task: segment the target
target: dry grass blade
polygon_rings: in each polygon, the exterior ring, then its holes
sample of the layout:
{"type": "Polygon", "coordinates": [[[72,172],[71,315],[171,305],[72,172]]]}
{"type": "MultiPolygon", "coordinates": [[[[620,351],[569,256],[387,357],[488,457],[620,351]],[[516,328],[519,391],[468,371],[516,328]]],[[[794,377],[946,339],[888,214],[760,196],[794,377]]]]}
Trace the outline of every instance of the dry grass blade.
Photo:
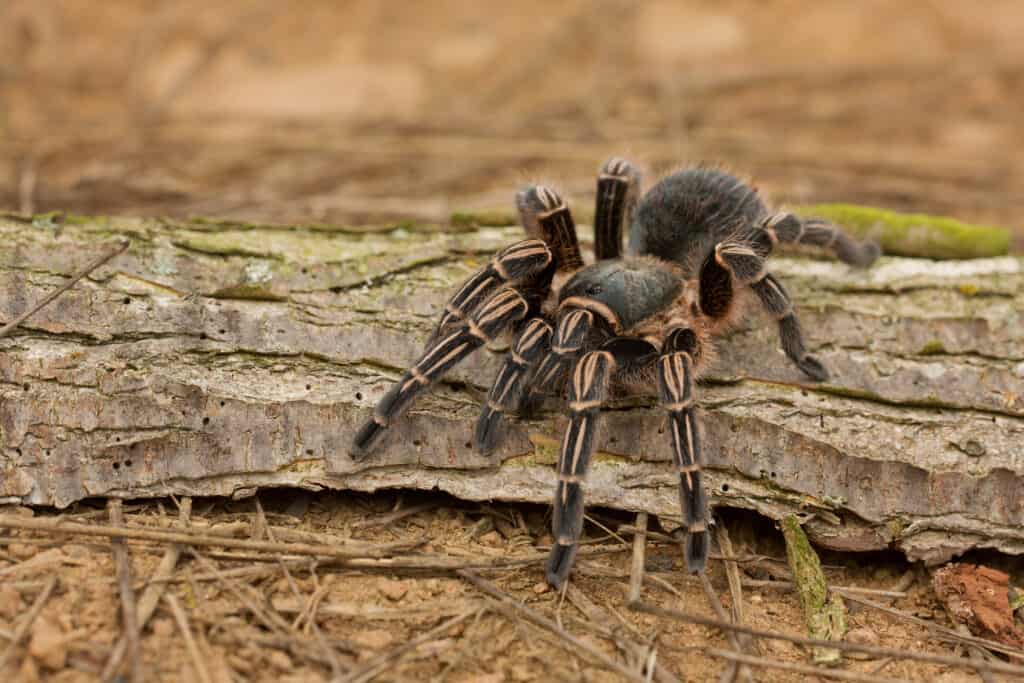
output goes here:
{"type": "MultiPolygon", "coordinates": [[[[983,661],[985,656],[985,652],[982,648],[968,645],[967,649],[969,657],[974,661],[983,661]]],[[[996,683],[994,678],[991,672],[979,668],[978,672],[984,683],[996,683]]],[[[962,635],[971,635],[969,630],[965,624],[958,624],[957,631],[962,635]]]]}
{"type": "Polygon", "coordinates": [[[787,662],[769,659],[764,657],[739,654],[731,651],[709,648],[704,651],[709,655],[747,666],[775,669],[812,676],[865,683],[914,683],[906,679],[885,678],[875,675],[787,662]]]}
{"type": "MultiPolygon", "coordinates": [[[[873,596],[890,599],[903,598],[907,596],[906,591],[896,590],[874,589],[855,586],[831,586],[831,590],[845,594],[873,596]]],[[[741,584],[744,588],[767,589],[791,592],[796,588],[794,582],[781,580],[766,580],[742,579],[741,584]]]]}
{"type": "MultiPolygon", "coordinates": [[[[116,566],[121,604],[123,635],[126,645],[126,654],[129,662],[130,680],[136,683],[142,680],[138,617],[135,594],[132,584],[132,575],[131,564],[127,546],[123,539],[111,538],[111,547],[116,566]]],[[[111,525],[118,527],[123,526],[124,520],[121,499],[111,498],[108,502],[108,509],[111,525]]]]}
{"type": "MultiPolygon", "coordinates": [[[[315,615],[315,605],[319,605],[319,598],[326,593],[326,587],[323,591],[317,590],[311,598],[306,608],[301,612],[292,625],[292,629],[295,630],[305,614],[309,613],[309,625],[326,657],[331,664],[332,672],[335,678],[340,677],[342,668],[336,652],[326,641],[316,622],[315,615]]],[[[273,531],[267,522],[265,514],[258,496],[255,499],[258,527],[262,528],[272,542],[277,542],[273,531]]],[[[301,593],[287,565],[279,555],[277,562],[288,582],[290,589],[297,600],[301,600],[301,593]]]]}
{"type": "Polygon", "coordinates": [[[29,318],[65,292],[72,288],[79,281],[127,249],[130,245],[130,241],[125,241],[100,257],[91,262],[81,271],[60,287],[45,297],[37,304],[0,329],[0,338],[6,337],[15,329],[29,318]]]}
{"type": "Polygon", "coordinates": [[[834,641],[803,637],[775,631],[766,631],[743,625],[733,624],[726,621],[657,606],[641,602],[632,606],[633,609],[652,615],[674,619],[687,623],[702,625],[746,634],[759,638],[775,639],[809,647],[829,647],[846,651],[861,652],[879,657],[889,657],[899,660],[913,660],[960,668],[969,668],[1019,676],[1024,676],[1024,666],[1012,665],[999,662],[976,662],[957,657],[901,649],[859,644],[843,641],[834,641]]]}
{"type": "MultiPolygon", "coordinates": [[[[572,584],[567,584],[566,596],[568,601],[579,609],[587,619],[578,622],[601,636],[610,640],[623,652],[632,657],[633,661],[641,663],[641,672],[649,679],[657,680],[661,683],[678,683],[679,679],[657,663],[655,647],[635,642],[627,638],[618,630],[607,626],[613,619],[613,615],[598,605],[572,584]]],[[[624,625],[628,626],[628,622],[623,621],[624,625]]]]}
{"type": "Polygon", "coordinates": [[[176,598],[169,593],[163,596],[181,633],[187,650],[190,656],[198,678],[203,683],[213,683],[197,644],[190,629],[186,613],[176,598]]]}
{"type": "Polygon", "coordinates": [[[196,532],[174,531],[126,526],[121,527],[85,524],[70,522],[60,518],[23,518],[0,514],[0,528],[9,528],[102,537],[183,544],[200,547],[220,547],[259,552],[326,557],[341,559],[385,557],[393,552],[369,544],[350,549],[301,543],[276,543],[224,537],[196,532]]]}
{"type": "Polygon", "coordinates": [[[445,632],[460,623],[477,614],[480,610],[471,610],[463,613],[446,621],[434,628],[390,651],[371,660],[357,670],[350,672],[340,679],[336,679],[334,683],[363,683],[370,680],[385,669],[392,662],[396,660],[409,651],[445,632]]]}
{"type": "MultiPolygon", "coordinates": [[[[953,630],[923,619],[919,618],[897,609],[857,596],[838,591],[848,600],[872,608],[901,619],[924,627],[950,641],[984,648],[1020,659],[1024,659],[1024,651],[1010,647],[998,642],[974,636],[963,635],[953,630]]],[[[1018,673],[1024,674],[1024,665],[1016,667],[1018,673]]]]}
{"type": "Polygon", "coordinates": [[[363,530],[383,526],[389,526],[400,520],[427,510],[437,507],[438,503],[431,502],[399,509],[386,514],[380,515],[367,519],[354,522],[350,527],[354,530],[363,530]]]}
{"type": "MultiPolygon", "coordinates": [[[[349,549],[332,546],[301,543],[279,543],[220,537],[214,535],[133,527],[117,527],[76,523],[57,518],[24,518],[0,514],[0,528],[6,528],[169,543],[177,543],[198,547],[219,547],[282,555],[320,557],[332,559],[339,566],[353,569],[372,570],[388,570],[457,571],[463,569],[480,569],[523,566],[539,562],[546,558],[546,553],[534,553],[520,557],[499,557],[483,559],[459,560],[448,556],[423,554],[403,557],[392,557],[396,552],[393,546],[360,545],[349,549]]],[[[623,548],[582,548],[578,554],[580,558],[624,552],[623,548]]]]}
{"type": "MultiPolygon", "coordinates": [[[[138,630],[143,629],[155,611],[168,582],[172,577],[181,552],[181,546],[175,544],[166,549],[153,576],[138,602],[137,615],[138,630]]],[[[128,648],[127,635],[123,635],[114,648],[101,675],[102,680],[111,681],[128,648]]],[[[182,527],[188,526],[191,513],[192,500],[189,496],[182,500],[179,511],[179,522],[182,527]]]]}
{"type": "MultiPolygon", "coordinates": [[[[709,604],[720,620],[726,623],[730,617],[725,611],[705,572],[700,572],[699,576],[702,587],[709,604]]],[[[740,666],[738,662],[734,662],[734,666],[725,672],[727,680],[734,680],[736,676],[742,675],[746,681],[750,682],[754,681],[752,673],[746,666],[740,666]]],[[[735,632],[725,631],[726,636],[732,648],[738,653],[744,653],[744,644],[735,632]]]]}
{"type": "Polygon", "coordinates": [[[26,635],[40,613],[58,583],[57,576],[52,576],[46,584],[25,616],[12,635],[6,650],[0,658],[0,670],[4,669],[20,642],[26,635]]]}
{"type": "Polygon", "coordinates": [[[565,649],[573,655],[587,654],[592,663],[599,663],[606,668],[620,674],[629,680],[639,683],[645,683],[646,679],[563,629],[558,624],[516,600],[496,587],[495,585],[470,571],[460,570],[457,574],[496,601],[499,608],[521,615],[529,621],[553,634],[570,646],[565,649]]]}

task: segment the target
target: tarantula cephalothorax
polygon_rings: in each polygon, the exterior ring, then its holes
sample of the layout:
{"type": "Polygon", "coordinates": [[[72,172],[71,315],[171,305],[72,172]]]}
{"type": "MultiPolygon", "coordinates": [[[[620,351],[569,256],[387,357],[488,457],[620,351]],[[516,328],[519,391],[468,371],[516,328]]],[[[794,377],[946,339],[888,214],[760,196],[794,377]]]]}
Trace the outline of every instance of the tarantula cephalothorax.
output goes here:
{"type": "Polygon", "coordinates": [[[687,531],[685,558],[691,571],[703,570],[709,550],[707,501],[701,482],[701,440],[695,400],[695,381],[711,357],[713,338],[742,316],[740,302],[750,292],[778,322],[783,352],[810,378],[821,381],[829,376],[824,366],[806,350],[790,298],[781,283],[766,269],[765,259],[780,241],[830,248],[843,262],[868,267],[880,255],[876,244],[855,242],[834,226],[784,213],[771,214],[754,189],[728,174],[709,168],[690,168],[666,176],[638,200],[639,173],[625,160],[613,158],[599,172],[595,218],[595,264],[584,266],[570,209],[558,194],[545,186],[532,186],[517,194],[517,206],[529,238],[506,248],[466,282],[450,300],[421,358],[380,401],[373,415],[357,432],[350,452],[358,459],[366,455],[391,423],[428,386],[470,353],[510,330],[516,337],[494,382],[476,428],[475,447],[487,453],[496,446],[503,414],[535,406],[546,394],[560,394],[567,387],[569,423],[561,448],[553,516],[554,542],[547,565],[546,581],[560,587],[571,569],[583,523],[583,489],[601,409],[612,389],[656,385],[671,431],[673,462],[680,475],[680,500],[687,531]],[[621,255],[623,222],[631,224],[627,252],[621,255]]]}

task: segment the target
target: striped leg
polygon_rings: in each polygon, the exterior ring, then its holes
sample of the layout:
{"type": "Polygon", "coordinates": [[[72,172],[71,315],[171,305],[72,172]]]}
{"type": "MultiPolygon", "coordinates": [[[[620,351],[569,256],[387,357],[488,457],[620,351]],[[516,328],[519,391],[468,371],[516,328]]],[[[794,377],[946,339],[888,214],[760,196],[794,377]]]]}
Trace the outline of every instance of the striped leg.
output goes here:
{"type": "Polygon", "coordinates": [[[640,173],[627,161],[620,158],[611,158],[603,165],[598,176],[594,224],[595,238],[595,259],[601,260],[618,258],[621,254],[623,225],[628,222],[639,191],[640,173]]]}
{"type": "Polygon", "coordinates": [[[483,303],[501,287],[510,283],[520,282],[527,286],[523,289],[537,290],[538,296],[546,296],[553,272],[549,267],[552,262],[552,253],[542,240],[528,239],[509,246],[494,256],[489,264],[466,281],[446,305],[445,310],[431,338],[431,343],[464,323],[483,303]]]}
{"type": "Polygon", "coordinates": [[[587,473],[600,414],[600,409],[606,398],[610,379],[615,368],[615,361],[609,351],[593,351],[586,354],[574,367],[569,392],[569,410],[570,422],[563,441],[558,466],[558,481],[553,510],[552,530],[554,539],[547,564],[546,579],[551,586],[560,587],[567,578],[578,548],[577,542],[582,530],[584,514],[583,483],[587,473]]]}
{"type": "Polygon", "coordinates": [[[490,453],[498,443],[500,436],[500,426],[504,414],[516,408],[523,392],[525,380],[530,377],[538,362],[549,351],[552,332],[551,326],[542,318],[537,317],[530,320],[523,329],[505,360],[493,384],[483,411],[477,423],[475,434],[475,445],[478,451],[484,454],[490,453]]]}
{"type": "Polygon", "coordinates": [[[676,329],[668,335],[658,363],[658,377],[661,402],[667,413],[672,433],[673,462],[679,473],[680,500],[684,523],[688,531],[684,551],[687,566],[691,572],[702,572],[706,565],[709,546],[707,502],[702,482],[702,453],[700,432],[694,397],[693,359],[697,352],[696,337],[689,329],[676,329]]]}
{"type": "Polygon", "coordinates": [[[843,262],[860,267],[870,266],[882,253],[877,243],[871,241],[857,242],[839,228],[821,219],[802,219],[792,214],[783,212],[769,217],[760,226],[767,234],[773,246],[780,242],[818,246],[831,250],[843,262]]]}
{"type": "Polygon", "coordinates": [[[350,452],[355,459],[361,459],[366,456],[393,420],[402,414],[422,391],[477,348],[491,341],[515,322],[524,318],[530,309],[529,304],[520,293],[509,286],[500,290],[477,311],[468,322],[458,327],[440,339],[429,343],[422,357],[379,402],[372,417],[356,433],[350,452]]]}
{"type": "MultiPolygon", "coordinates": [[[[828,371],[819,360],[807,352],[798,320],[794,312],[790,297],[780,282],[766,270],[764,258],[747,245],[733,242],[724,242],[716,245],[713,261],[719,269],[730,271],[737,281],[752,288],[759,298],[762,304],[777,320],[783,349],[792,362],[815,381],[826,381],[829,376],[828,371]]],[[[705,272],[701,272],[701,298],[703,307],[705,272]]]]}
{"type": "Polygon", "coordinates": [[[580,357],[594,330],[595,319],[593,313],[585,309],[571,308],[564,311],[559,315],[550,351],[542,360],[531,384],[530,391],[524,392],[518,407],[518,411],[529,414],[542,402],[545,394],[559,393],[566,375],[576,359],[580,357]]]}
{"type": "Polygon", "coordinates": [[[583,262],[574,221],[568,206],[559,194],[547,186],[540,185],[528,187],[516,195],[516,202],[522,223],[528,235],[542,239],[550,248],[553,254],[556,267],[559,272],[572,272],[583,266],[583,262]]]}

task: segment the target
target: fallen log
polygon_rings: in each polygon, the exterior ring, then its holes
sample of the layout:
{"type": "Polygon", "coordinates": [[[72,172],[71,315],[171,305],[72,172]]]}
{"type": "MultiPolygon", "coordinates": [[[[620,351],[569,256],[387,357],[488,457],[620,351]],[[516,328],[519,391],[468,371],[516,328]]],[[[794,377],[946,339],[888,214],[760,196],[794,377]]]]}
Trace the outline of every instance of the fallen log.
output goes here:
{"type": "MultiPolygon", "coordinates": [[[[248,495],[265,486],[369,491],[391,487],[439,489],[469,500],[549,501],[554,489],[553,463],[565,421],[554,411],[532,421],[511,421],[503,446],[489,458],[468,447],[478,407],[500,360],[497,353],[479,353],[453,372],[397,424],[374,457],[356,465],[346,452],[353,431],[388,387],[415,358],[452,288],[497,249],[521,237],[518,227],[443,232],[418,226],[353,228],[260,225],[152,219],[0,216],[0,323],[13,320],[118,240],[131,239],[132,247],[37,313],[0,342],[0,502],[62,507],[91,496],[248,495]]],[[[813,541],[824,547],[852,550],[897,548],[909,557],[938,563],[974,547],[1024,553],[1024,258],[1006,257],[954,262],[885,257],[868,272],[803,257],[778,257],[772,265],[795,298],[811,346],[834,374],[828,384],[809,384],[782,355],[773,324],[758,316],[721,343],[719,361],[701,389],[709,489],[714,505],[750,509],[777,520],[796,513],[813,541]]],[[[678,495],[662,416],[654,400],[625,399],[608,412],[587,486],[589,504],[646,512],[674,520],[678,495]]]]}

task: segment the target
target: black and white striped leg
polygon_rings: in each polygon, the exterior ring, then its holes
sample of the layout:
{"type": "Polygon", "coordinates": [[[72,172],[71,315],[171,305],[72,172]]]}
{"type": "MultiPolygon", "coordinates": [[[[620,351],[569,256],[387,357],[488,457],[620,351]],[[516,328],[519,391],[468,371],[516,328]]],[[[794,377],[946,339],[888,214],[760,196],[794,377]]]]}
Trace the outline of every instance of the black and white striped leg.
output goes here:
{"type": "Polygon", "coordinates": [[[780,282],[766,270],[765,261],[751,246],[733,242],[724,242],[715,246],[715,260],[719,265],[731,271],[737,281],[752,288],[766,310],[774,316],[778,322],[781,341],[784,352],[806,375],[817,381],[826,381],[830,374],[821,362],[807,352],[798,320],[794,312],[790,297],[780,282]]]}
{"type": "Polygon", "coordinates": [[[539,185],[527,187],[516,195],[516,202],[522,223],[528,235],[542,239],[549,246],[554,257],[556,268],[559,272],[572,272],[582,267],[583,262],[574,221],[569,208],[560,195],[548,186],[539,185]]]}
{"type": "Polygon", "coordinates": [[[548,322],[539,317],[529,320],[513,345],[495,379],[482,412],[477,423],[475,434],[475,446],[480,453],[488,454],[496,447],[501,435],[500,427],[504,415],[517,407],[524,388],[525,381],[531,376],[539,361],[550,349],[552,329],[548,322]]]}
{"type": "Polygon", "coordinates": [[[561,312],[557,320],[550,350],[542,359],[532,381],[529,391],[523,393],[518,407],[519,413],[530,414],[539,406],[545,394],[554,394],[560,392],[567,373],[586,348],[593,348],[594,344],[592,338],[596,331],[594,314],[587,309],[571,308],[561,312]]]}
{"type": "Polygon", "coordinates": [[[515,322],[523,319],[529,311],[529,304],[521,294],[510,286],[500,290],[481,307],[468,322],[456,328],[440,339],[430,343],[423,355],[385,395],[378,404],[373,415],[357,432],[349,451],[356,460],[366,456],[393,420],[402,414],[422,391],[477,348],[492,341],[515,322]]]}
{"type": "Polygon", "coordinates": [[[807,352],[799,322],[793,310],[791,299],[782,284],[772,274],[766,274],[762,279],[751,285],[764,307],[777,319],[782,346],[785,353],[805,374],[817,381],[826,381],[829,377],[829,372],[817,358],[807,352]]]}
{"type": "Polygon", "coordinates": [[[781,242],[816,246],[831,250],[843,262],[860,267],[870,266],[882,253],[878,244],[872,241],[857,242],[838,227],[820,219],[803,219],[790,213],[781,212],[769,217],[760,225],[768,235],[772,245],[781,242]]]}
{"type": "Polygon", "coordinates": [[[687,529],[684,554],[688,569],[693,572],[701,572],[705,568],[709,550],[708,516],[707,501],[702,481],[702,454],[700,428],[695,404],[693,359],[697,354],[696,335],[689,329],[676,329],[668,335],[658,363],[658,376],[660,400],[667,413],[672,436],[673,462],[679,474],[680,500],[684,523],[687,529]]]}
{"type": "Polygon", "coordinates": [[[547,295],[554,270],[550,268],[553,258],[550,250],[543,240],[528,239],[509,246],[496,254],[488,265],[468,279],[448,302],[431,339],[436,340],[467,320],[483,303],[501,287],[510,283],[523,283],[523,289],[541,298],[547,295]]]}
{"type": "Polygon", "coordinates": [[[629,222],[633,206],[637,202],[641,174],[627,161],[620,158],[610,158],[601,168],[598,176],[594,223],[595,239],[595,259],[601,260],[618,258],[621,254],[623,225],[629,222]]]}
{"type": "Polygon", "coordinates": [[[612,354],[607,351],[592,351],[583,356],[574,366],[569,391],[569,425],[562,444],[558,466],[558,481],[553,509],[552,529],[554,540],[547,563],[546,581],[557,589],[566,581],[578,548],[578,540],[582,530],[584,515],[584,502],[583,485],[588,469],[600,416],[600,410],[607,396],[608,386],[616,365],[612,354]]]}

